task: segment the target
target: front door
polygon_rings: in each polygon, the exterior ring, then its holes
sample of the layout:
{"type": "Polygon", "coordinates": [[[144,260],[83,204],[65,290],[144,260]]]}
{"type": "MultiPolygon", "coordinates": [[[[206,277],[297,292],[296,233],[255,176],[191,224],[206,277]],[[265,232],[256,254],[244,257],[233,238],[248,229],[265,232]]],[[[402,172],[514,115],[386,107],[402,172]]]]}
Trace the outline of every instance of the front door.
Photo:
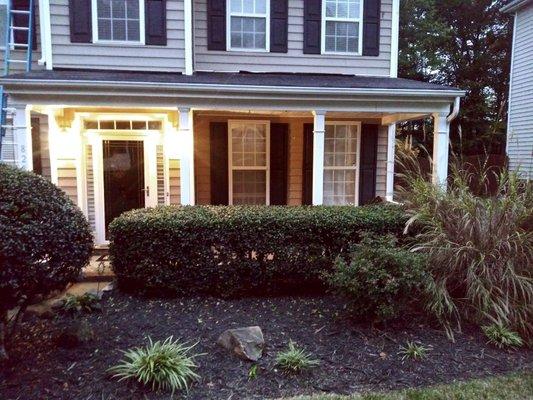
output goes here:
{"type": "Polygon", "coordinates": [[[144,143],[140,140],[102,140],[103,162],[104,204],[105,234],[106,240],[108,237],[108,229],[110,222],[124,212],[134,209],[145,207],[146,188],[145,181],[144,152],[144,143]]]}

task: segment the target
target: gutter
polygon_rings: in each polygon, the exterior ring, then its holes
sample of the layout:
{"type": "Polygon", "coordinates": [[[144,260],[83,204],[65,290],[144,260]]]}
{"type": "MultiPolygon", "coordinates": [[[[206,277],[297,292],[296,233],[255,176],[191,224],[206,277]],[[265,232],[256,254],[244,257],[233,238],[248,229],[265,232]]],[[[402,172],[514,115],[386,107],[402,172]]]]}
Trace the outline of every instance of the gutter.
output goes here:
{"type": "Polygon", "coordinates": [[[447,120],[448,123],[452,122],[457,116],[459,112],[460,106],[460,96],[456,97],[454,101],[453,108],[450,114],[448,115],[447,120]]]}
{"type": "Polygon", "coordinates": [[[45,92],[46,88],[54,87],[63,89],[74,88],[92,89],[99,88],[108,88],[114,91],[118,89],[180,90],[191,90],[201,92],[226,91],[233,91],[245,93],[288,94],[309,94],[322,95],[333,94],[341,96],[366,95],[381,95],[387,97],[433,97],[437,98],[450,97],[458,98],[464,96],[467,92],[456,89],[444,89],[440,90],[424,89],[402,89],[380,88],[357,88],[279,86],[245,85],[190,83],[141,82],[109,81],[72,81],[17,79],[2,78],[0,84],[10,89],[18,87],[29,87],[33,85],[45,92]]]}
{"type": "Polygon", "coordinates": [[[531,1],[532,0],[515,0],[513,1],[512,1],[508,4],[502,7],[500,10],[503,13],[511,13],[516,12],[516,11],[524,6],[528,5],[531,1]]]}
{"type": "Polygon", "coordinates": [[[41,57],[38,61],[38,65],[45,65],[47,70],[52,70],[52,58],[51,35],[50,8],[50,4],[49,0],[39,0],[38,7],[39,5],[39,16],[41,57]]]}

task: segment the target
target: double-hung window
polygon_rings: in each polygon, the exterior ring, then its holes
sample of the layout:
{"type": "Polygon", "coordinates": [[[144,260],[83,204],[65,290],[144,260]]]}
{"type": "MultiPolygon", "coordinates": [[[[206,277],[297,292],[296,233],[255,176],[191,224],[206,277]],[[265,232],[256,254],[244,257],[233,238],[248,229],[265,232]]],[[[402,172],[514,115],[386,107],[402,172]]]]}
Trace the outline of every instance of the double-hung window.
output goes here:
{"type": "Polygon", "coordinates": [[[229,198],[230,204],[253,204],[260,205],[269,204],[269,146],[270,126],[268,122],[262,121],[229,121],[228,137],[229,159],[229,198]]]}
{"type": "Polygon", "coordinates": [[[325,131],[324,156],[324,164],[323,199],[325,205],[331,205],[358,204],[358,191],[360,132],[360,123],[354,123],[340,122],[338,123],[327,123],[325,131]]]}
{"type": "Polygon", "coordinates": [[[270,0],[228,0],[227,13],[227,26],[229,27],[227,35],[228,50],[261,51],[269,51],[269,20],[270,0]]]}
{"type": "Polygon", "coordinates": [[[322,53],[331,53],[352,54],[357,55],[361,53],[362,43],[362,28],[363,0],[323,0],[322,37],[322,53]]]}
{"type": "Polygon", "coordinates": [[[120,42],[138,44],[144,44],[144,0],[93,0],[92,6],[93,20],[93,38],[95,42],[120,42]]]}

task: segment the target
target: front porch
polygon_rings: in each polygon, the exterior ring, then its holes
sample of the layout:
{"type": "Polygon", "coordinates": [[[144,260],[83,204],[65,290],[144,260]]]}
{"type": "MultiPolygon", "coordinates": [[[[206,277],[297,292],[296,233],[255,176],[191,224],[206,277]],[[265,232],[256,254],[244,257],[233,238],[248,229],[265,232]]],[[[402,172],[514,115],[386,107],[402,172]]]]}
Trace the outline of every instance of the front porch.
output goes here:
{"type": "MultiPolygon", "coordinates": [[[[260,84],[176,83],[166,85],[150,82],[103,82],[77,78],[73,80],[33,78],[11,78],[6,85],[10,91],[14,129],[7,132],[13,149],[4,146],[2,153],[10,155],[13,163],[42,174],[63,189],[84,212],[93,228],[97,245],[106,245],[108,223],[125,210],[169,204],[255,204],[280,205],[365,204],[377,197],[392,201],[394,181],[395,123],[434,116],[433,181],[445,186],[448,166],[449,124],[458,111],[458,99],[462,92],[441,87],[419,88],[420,82],[409,83],[417,87],[397,89],[398,79],[381,78],[380,85],[393,85],[389,88],[344,88],[265,86],[260,84]]],[[[256,79],[263,74],[237,74],[239,79],[256,79]]]]}

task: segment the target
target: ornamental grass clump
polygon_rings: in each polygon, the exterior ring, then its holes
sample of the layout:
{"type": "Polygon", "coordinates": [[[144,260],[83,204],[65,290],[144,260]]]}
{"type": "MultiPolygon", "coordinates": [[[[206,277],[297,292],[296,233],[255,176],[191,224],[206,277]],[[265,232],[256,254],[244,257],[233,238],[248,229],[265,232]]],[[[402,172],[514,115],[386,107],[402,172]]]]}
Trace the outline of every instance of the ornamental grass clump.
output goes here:
{"type": "Polygon", "coordinates": [[[276,357],[276,365],[287,373],[299,373],[303,371],[318,366],[320,363],[318,359],[314,359],[312,355],[296,345],[293,341],[289,341],[288,348],[278,353],[276,357]]]}
{"type": "Polygon", "coordinates": [[[523,341],[519,334],[510,330],[506,327],[498,323],[493,323],[493,324],[481,327],[483,332],[487,338],[489,343],[499,348],[510,347],[520,347],[523,345],[523,341]]]}
{"type": "Polygon", "coordinates": [[[413,360],[418,361],[427,358],[428,352],[432,350],[431,346],[426,346],[419,342],[407,341],[405,345],[400,347],[399,355],[401,355],[402,360],[413,360]]]}
{"type": "Polygon", "coordinates": [[[117,365],[109,369],[115,378],[119,378],[119,381],[128,380],[135,380],[155,391],[161,390],[166,391],[170,390],[173,394],[176,390],[189,390],[189,386],[192,382],[197,381],[200,377],[195,371],[198,367],[194,359],[200,354],[190,354],[191,350],[198,344],[188,345],[170,337],[163,342],[159,341],[153,342],[149,336],[147,346],[143,347],[138,347],[124,352],[124,359],[117,365]]]}
{"type": "Polygon", "coordinates": [[[423,174],[412,159],[400,160],[404,172],[401,178],[405,186],[400,192],[400,199],[405,204],[410,215],[406,230],[415,228],[417,243],[412,250],[427,254],[430,277],[428,285],[428,309],[440,318],[445,325],[449,334],[453,337],[453,326],[460,328],[460,321],[465,318],[481,325],[495,322],[521,334],[523,338],[531,339],[533,331],[533,223],[533,185],[531,181],[521,180],[518,173],[498,172],[485,168],[475,172],[471,166],[452,166],[447,190],[432,184],[423,174]],[[487,184],[491,179],[497,182],[497,188],[490,191],[487,184]]]}

